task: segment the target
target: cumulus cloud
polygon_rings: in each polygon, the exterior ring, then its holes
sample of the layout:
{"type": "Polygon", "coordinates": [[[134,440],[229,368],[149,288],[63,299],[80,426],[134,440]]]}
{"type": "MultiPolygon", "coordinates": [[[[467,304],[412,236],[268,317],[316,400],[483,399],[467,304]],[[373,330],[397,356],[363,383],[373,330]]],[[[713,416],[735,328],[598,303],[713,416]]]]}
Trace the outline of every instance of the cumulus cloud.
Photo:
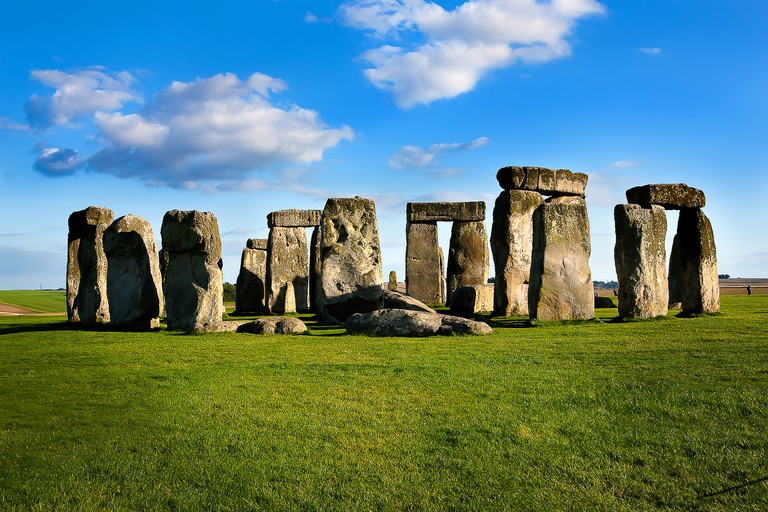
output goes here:
{"type": "Polygon", "coordinates": [[[53,94],[45,96],[32,95],[24,107],[30,127],[44,129],[54,125],[63,125],[72,120],[87,118],[97,112],[109,112],[119,110],[128,102],[143,103],[143,97],[131,87],[136,80],[130,73],[124,71],[111,76],[97,67],[72,73],[55,70],[33,70],[30,74],[31,78],[57,90],[53,94]]]}
{"type": "Polygon", "coordinates": [[[431,172],[436,173],[444,177],[456,174],[459,170],[451,168],[443,168],[436,166],[440,163],[437,158],[438,154],[447,152],[468,150],[477,148],[486,145],[490,140],[486,137],[481,137],[467,143],[446,143],[434,144],[426,148],[410,145],[401,146],[388,160],[389,165],[393,168],[400,170],[408,168],[414,168],[431,172]]]}
{"type": "Polygon", "coordinates": [[[432,2],[421,0],[358,0],[341,6],[340,13],[347,25],[371,33],[376,37],[389,43],[368,51],[361,56],[373,65],[364,74],[373,85],[392,94],[398,106],[408,108],[445,98],[451,98],[473,89],[478,81],[490,70],[511,65],[516,62],[544,62],[570,54],[571,48],[567,40],[577,19],[604,12],[604,7],[595,0],[552,0],[545,2],[534,0],[469,0],[449,11],[432,2]]]}
{"type": "Polygon", "coordinates": [[[79,169],[83,168],[87,162],[79,159],[77,150],[69,148],[45,148],[40,152],[34,165],[34,168],[44,174],[51,176],[65,176],[74,174],[79,169]]]}

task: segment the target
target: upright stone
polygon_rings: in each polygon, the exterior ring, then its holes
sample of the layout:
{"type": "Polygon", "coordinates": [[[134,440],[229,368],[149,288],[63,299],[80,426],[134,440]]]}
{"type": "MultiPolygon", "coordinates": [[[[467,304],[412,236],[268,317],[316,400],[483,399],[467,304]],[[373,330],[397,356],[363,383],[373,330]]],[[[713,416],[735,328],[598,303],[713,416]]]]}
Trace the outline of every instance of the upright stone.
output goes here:
{"type": "Polygon", "coordinates": [[[172,210],[166,213],[163,219],[161,234],[163,249],[167,254],[165,277],[163,286],[166,306],[166,317],[168,329],[174,330],[199,331],[214,330],[221,324],[224,311],[222,296],[223,292],[221,249],[221,242],[216,216],[209,212],[172,210]]]}
{"type": "Polygon", "coordinates": [[[693,314],[715,312],[720,310],[719,285],[717,266],[716,247],[711,223],[704,213],[699,208],[684,208],[680,211],[677,232],[682,270],[683,286],[682,309],[684,314],[693,314]]]}
{"type": "Polygon", "coordinates": [[[323,211],[321,227],[321,278],[319,312],[325,322],[342,322],[353,313],[364,313],[379,309],[383,303],[383,291],[381,286],[383,279],[379,235],[374,201],[357,197],[353,198],[332,198],[328,200],[323,211]]]}
{"type": "Polygon", "coordinates": [[[583,319],[588,319],[594,317],[594,291],[589,263],[589,258],[591,249],[589,220],[585,201],[575,202],[548,202],[539,206],[533,214],[533,249],[528,301],[530,318],[545,321],[583,319]]]}
{"type": "Polygon", "coordinates": [[[103,232],[112,222],[114,218],[113,212],[107,208],[93,206],[72,213],[68,220],[69,233],[68,239],[67,284],[67,305],[68,321],[86,324],[104,323],[110,321],[107,291],[107,262],[103,247],[103,232]]]}
{"type": "Polygon", "coordinates": [[[489,246],[487,232],[484,222],[480,221],[463,222],[457,221],[452,224],[452,228],[447,267],[447,293],[450,298],[451,292],[460,287],[487,284],[489,272],[489,246]]]}
{"type": "Polygon", "coordinates": [[[316,313],[318,310],[318,299],[320,291],[321,255],[321,247],[320,249],[321,235],[320,226],[318,225],[312,229],[310,242],[309,277],[310,311],[316,313]]]}
{"type": "Polygon", "coordinates": [[[636,204],[621,204],[614,207],[616,242],[614,252],[615,267],[619,285],[618,306],[619,316],[623,318],[647,318],[666,315],[669,301],[666,267],[666,257],[665,242],[667,226],[666,214],[663,207],[656,205],[646,207],[636,204]]]}
{"type": "Polygon", "coordinates": [[[495,268],[494,301],[494,315],[508,316],[528,314],[528,292],[533,244],[533,213],[543,201],[541,194],[531,191],[514,190],[502,192],[496,200],[493,213],[493,221],[490,240],[495,268]]]}
{"type": "Polygon", "coordinates": [[[444,302],[444,295],[441,291],[441,282],[442,276],[439,251],[437,223],[433,222],[406,222],[406,272],[405,281],[407,294],[422,302],[431,304],[444,302]]]}
{"type": "Polygon", "coordinates": [[[151,225],[143,218],[133,215],[127,215],[116,220],[104,231],[103,238],[104,251],[107,259],[107,291],[111,324],[118,327],[133,330],[149,330],[159,326],[159,317],[163,310],[162,281],[157,247],[151,225]]]}
{"type": "Polygon", "coordinates": [[[668,281],[669,297],[669,309],[680,309],[682,305],[683,295],[683,287],[682,264],[679,246],[679,236],[675,234],[670,252],[669,263],[668,281]]]}
{"type": "Polygon", "coordinates": [[[388,285],[388,290],[397,292],[398,290],[398,284],[396,271],[392,270],[394,271],[390,271],[388,285]]]}
{"type": "Polygon", "coordinates": [[[307,312],[309,308],[309,268],[308,249],[306,231],[305,227],[281,227],[275,226],[270,229],[267,253],[267,307],[269,312],[280,314],[290,311],[307,312]],[[294,293],[293,304],[287,304],[286,292],[288,283],[292,285],[294,293]]]}
{"type": "Polygon", "coordinates": [[[265,308],[265,293],[267,250],[267,239],[249,239],[245,248],[242,253],[240,270],[236,284],[236,312],[262,312],[265,308]]]}

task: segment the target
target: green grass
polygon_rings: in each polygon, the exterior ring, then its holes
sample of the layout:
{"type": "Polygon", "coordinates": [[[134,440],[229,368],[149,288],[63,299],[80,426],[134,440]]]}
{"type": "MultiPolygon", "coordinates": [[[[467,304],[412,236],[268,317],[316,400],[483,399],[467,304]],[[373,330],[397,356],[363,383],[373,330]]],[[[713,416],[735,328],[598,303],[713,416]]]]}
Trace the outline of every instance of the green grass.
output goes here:
{"type": "Polygon", "coordinates": [[[492,336],[418,339],[345,336],[342,329],[309,323],[308,336],[265,336],[237,334],[186,335],[170,331],[141,334],[77,330],[60,318],[7,317],[0,319],[0,510],[750,510],[768,509],[768,296],[731,296],[722,298],[723,314],[686,319],[675,317],[626,323],[613,322],[617,310],[599,312],[598,321],[526,327],[523,317],[494,319],[492,336]]]}
{"type": "Polygon", "coordinates": [[[0,302],[5,304],[40,313],[53,313],[62,312],[66,313],[66,293],[63,291],[45,291],[23,290],[0,290],[0,302]]]}

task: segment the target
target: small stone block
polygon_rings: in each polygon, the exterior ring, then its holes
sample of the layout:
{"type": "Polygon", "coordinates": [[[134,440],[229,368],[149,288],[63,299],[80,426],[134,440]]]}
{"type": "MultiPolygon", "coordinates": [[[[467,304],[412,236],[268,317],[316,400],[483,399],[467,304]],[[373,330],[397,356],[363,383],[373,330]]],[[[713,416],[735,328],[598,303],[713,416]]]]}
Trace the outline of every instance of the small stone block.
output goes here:
{"type": "Polygon", "coordinates": [[[320,210],[306,210],[291,209],[272,212],[267,215],[267,223],[269,228],[276,227],[310,227],[319,226],[322,213],[320,210]]]}
{"type": "Polygon", "coordinates": [[[263,250],[266,251],[267,247],[268,239],[249,239],[247,242],[246,247],[249,249],[263,250]]]}

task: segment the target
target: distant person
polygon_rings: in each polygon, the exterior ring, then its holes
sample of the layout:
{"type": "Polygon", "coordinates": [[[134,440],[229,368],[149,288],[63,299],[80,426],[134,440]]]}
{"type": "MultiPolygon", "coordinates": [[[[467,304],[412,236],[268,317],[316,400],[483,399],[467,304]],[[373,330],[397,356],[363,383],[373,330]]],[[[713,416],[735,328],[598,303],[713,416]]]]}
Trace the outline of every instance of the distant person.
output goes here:
{"type": "Polygon", "coordinates": [[[749,283],[747,286],[747,294],[750,295],[752,294],[752,287],[749,283]]]}
{"type": "Polygon", "coordinates": [[[616,288],[613,289],[613,294],[614,296],[618,296],[618,289],[616,288]]]}

